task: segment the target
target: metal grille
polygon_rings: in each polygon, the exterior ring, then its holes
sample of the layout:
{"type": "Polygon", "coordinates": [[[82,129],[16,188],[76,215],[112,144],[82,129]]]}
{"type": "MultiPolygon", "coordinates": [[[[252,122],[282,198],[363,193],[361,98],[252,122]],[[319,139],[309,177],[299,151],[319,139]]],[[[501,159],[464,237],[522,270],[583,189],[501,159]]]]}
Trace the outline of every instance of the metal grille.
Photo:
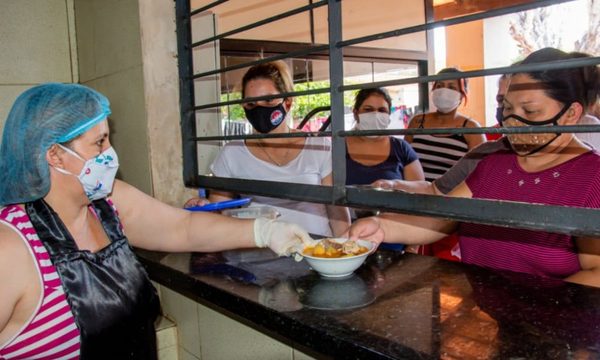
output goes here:
{"type": "MultiPolygon", "coordinates": [[[[344,85],[343,62],[343,49],[352,45],[449,26],[571,1],[574,0],[543,0],[491,10],[440,21],[431,21],[418,25],[346,40],[342,40],[342,23],[341,0],[310,1],[307,5],[278,14],[227,32],[192,43],[191,28],[191,16],[220,5],[228,0],[215,1],[199,9],[191,10],[189,0],[175,0],[176,6],[181,106],[181,124],[183,144],[184,179],[186,186],[201,187],[290,199],[439,217],[471,222],[542,230],[577,235],[600,236],[600,210],[539,205],[499,201],[451,198],[396,192],[382,192],[361,188],[345,186],[345,137],[360,135],[445,134],[567,132],[600,132],[600,126],[561,126],[550,129],[482,127],[478,128],[344,131],[343,92],[352,90],[377,86],[382,87],[393,85],[424,83],[441,80],[519,72],[576,67],[600,63],[600,57],[572,59],[566,61],[472,70],[457,74],[449,73],[388,81],[344,85]],[[333,187],[215,177],[199,175],[196,148],[197,142],[224,140],[259,138],[332,136],[333,173],[334,183],[333,187]],[[332,122],[331,131],[279,134],[263,134],[196,137],[195,111],[246,102],[321,93],[330,93],[332,122]],[[277,20],[325,6],[328,12],[328,44],[320,45],[316,44],[297,50],[245,63],[194,74],[192,68],[194,48],[277,20]],[[330,87],[236,100],[223,101],[199,105],[194,103],[194,80],[276,60],[293,58],[328,50],[330,87]]],[[[431,12],[431,0],[423,0],[426,12],[431,12]]]]}

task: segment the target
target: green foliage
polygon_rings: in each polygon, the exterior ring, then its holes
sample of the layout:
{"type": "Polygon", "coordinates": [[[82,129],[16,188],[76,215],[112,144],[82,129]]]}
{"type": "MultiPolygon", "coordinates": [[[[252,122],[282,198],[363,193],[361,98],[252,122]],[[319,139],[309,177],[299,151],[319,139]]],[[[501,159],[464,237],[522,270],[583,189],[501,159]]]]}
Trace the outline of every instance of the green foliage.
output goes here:
{"type": "MultiPolygon", "coordinates": [[[[301,96],[294,98],[293,114],[293,118],[298,121],[302,119],[313,109],[317,107],[330,106],[330,93],[324,93],[301,96]]],[[[224,119],[235,120],[245,120],[244,110],[240,104],[222,106],[222,115],[224,119]]],[[[294,91],[303,91],[311,89],[329,88],[329,81],[319,81],[317,82],[309,82],[294,84],[294,91]]],[[[234,92],[227,94],[222,94],[220,102],[235,100],[241,98],[241,92],[234,92]]],[[[344,92],[344,105],[348,107],[352,106],[356,91],[344,92]]]]}

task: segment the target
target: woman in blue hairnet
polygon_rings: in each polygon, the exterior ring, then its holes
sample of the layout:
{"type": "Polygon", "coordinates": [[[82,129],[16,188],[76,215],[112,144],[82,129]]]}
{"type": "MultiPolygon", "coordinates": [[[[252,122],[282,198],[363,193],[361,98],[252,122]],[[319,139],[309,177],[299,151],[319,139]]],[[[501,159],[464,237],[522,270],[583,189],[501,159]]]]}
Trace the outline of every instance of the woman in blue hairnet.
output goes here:
{"type": "Polygon", "coordinates": [[[0,149],[0,305],[0,359],[27,358],[156,358],[154,321],[160,309],[156,292],[130,246],[159,251],[198,251],[203,252],[245,247],[269,247],[279,255],[287,255],[295,245],[310,241],[308,234],[298,226],[272,220],[241,220],[208,213],[194,213],[168,206],[115,178],[118,167],[118,156],[110,144],[107,117],[110,113],[108,100],[98,92],[80,85],[49,83],[29,89],[16,100],[7,119],[0,149]]]}

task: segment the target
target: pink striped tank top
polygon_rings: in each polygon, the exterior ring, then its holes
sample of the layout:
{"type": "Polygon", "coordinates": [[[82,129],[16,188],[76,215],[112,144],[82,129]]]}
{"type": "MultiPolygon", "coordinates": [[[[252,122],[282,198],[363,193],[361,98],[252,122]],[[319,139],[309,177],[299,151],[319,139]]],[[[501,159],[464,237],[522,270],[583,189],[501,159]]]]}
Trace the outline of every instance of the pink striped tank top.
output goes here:
{"type": "Polygon", "coordinates": [[[19,206],[12,205],[0,209],[0,222],[14,229],[26,243],[35,262],[43,285],[42,296],[34,312],[28,321],[17,334],[6,343],[0,345],[0,359],[79,359],[80,347],[80,333],[77,327],[58,275],[45,248],[38,237],[26,213],[19,206]]]}

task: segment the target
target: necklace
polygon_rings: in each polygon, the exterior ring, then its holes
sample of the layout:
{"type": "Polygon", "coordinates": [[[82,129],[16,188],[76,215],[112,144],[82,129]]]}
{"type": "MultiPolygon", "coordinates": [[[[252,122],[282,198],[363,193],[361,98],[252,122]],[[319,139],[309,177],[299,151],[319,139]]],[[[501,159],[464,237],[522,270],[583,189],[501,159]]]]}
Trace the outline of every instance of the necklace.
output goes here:
{"type": "MultiPolygon", "coordinates": [[[[261,140],[257,140],[257,143],[260,149],[261,149],[271,162],[280,167],[282,167],[286,163],[282,163],[274,159],[269,153],[263,144],[261,140]]],[[[290,151],[289,145],[286,149],[285,153],[283,154],[282,158],[284,162],[287,158],[290,151]]]]}

